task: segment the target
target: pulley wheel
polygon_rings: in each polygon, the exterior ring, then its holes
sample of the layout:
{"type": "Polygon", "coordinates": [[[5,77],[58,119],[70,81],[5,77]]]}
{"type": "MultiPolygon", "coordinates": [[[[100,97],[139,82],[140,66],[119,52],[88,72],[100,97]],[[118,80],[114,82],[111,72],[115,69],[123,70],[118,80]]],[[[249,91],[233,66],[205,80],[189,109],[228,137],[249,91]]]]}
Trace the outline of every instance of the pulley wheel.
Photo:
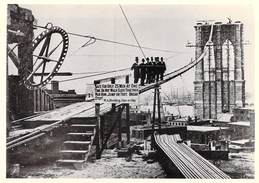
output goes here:
{"type": "Polygon", "coordinates": [[[34,39],[32,44],[33,50],[33,65],[32,72],[24,72],[28,73],[23,76],[24,83],[27,88],[32,90],[41,88],[51,81],[51,80],[59,70],[67,54],[69,42],[68,34],[62,28],[55,26],[53,26],[47,29],[34,39]]]}

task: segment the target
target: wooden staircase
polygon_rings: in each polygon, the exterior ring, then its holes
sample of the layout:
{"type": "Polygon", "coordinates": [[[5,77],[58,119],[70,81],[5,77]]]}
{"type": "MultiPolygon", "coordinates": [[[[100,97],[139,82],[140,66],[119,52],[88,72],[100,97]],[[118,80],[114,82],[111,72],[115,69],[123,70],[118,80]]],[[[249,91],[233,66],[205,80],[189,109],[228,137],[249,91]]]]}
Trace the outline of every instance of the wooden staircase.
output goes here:
{"type": "Polygon", "coordinates": [[[63,165],[72,165],[76,167],[80,166],[88,160],[88,159],[94,152],[93,143],[94,145],[94,139],[96,132],[96,124],[97,120],[95,117],[91,117],[87,118],[83,117],[85,118],[72,118],[69,123],[69,127],[70,129],[68,133],[67,133],[65,137],[65,141],[63,143],[62,148],[60,152],[60,159],[56,162],[58,166],[63,165]]]}

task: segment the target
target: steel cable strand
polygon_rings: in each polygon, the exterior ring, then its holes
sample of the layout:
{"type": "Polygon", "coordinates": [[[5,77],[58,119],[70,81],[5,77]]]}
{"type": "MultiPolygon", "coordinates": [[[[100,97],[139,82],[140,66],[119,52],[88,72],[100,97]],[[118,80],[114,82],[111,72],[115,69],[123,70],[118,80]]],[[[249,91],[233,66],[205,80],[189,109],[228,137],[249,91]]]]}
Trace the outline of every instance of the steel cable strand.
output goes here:
{"type": "Polygon", "coordinates": [[[174,154],[177,159],[179,159],[179,160],[186,171],[190,173],[193,176],[190,178],[199,178],[199,176],[194,172],[192,168],[189,167],[186,161],[184,161],[185,157],[182,154],[177,151],[176,150],[175,148],[172,144],[168,143],[168,140],[166,135],[163,135],[161,136],[166,146],[167,151],[168,149],[169,155],[174,154]]]}
{"type": "MultiPolygon", "coordinates": [[[[202,162],[204,165],[211,169],[211,170],[212,171],[217,174],[221,179],[222,177],[222,175],[226,175],[224,173],[222,174],[218,174],[218,173],[222,173],[223,172],[222,171],[210,163],[201,156],[196,152],[192,149],[187,146],[187,145],[183,143],[179,144],[187,151],[192,154],[192,156],[196,158],[196,159],[200,161],[197,162],[202,162]],[[210,168],[213,168],[211,167],[216,168],[217,171],[215,172],[215,170],[213,170],[210,168]],[[204,164],[207,163],[209,164],[204,164]]],[[[178,138],[176,139],[174,140],[180,140],[180,136],[178,134],[178,138]]]]}
{"type": "Polygon", "coordinates": [[[202,157],[197,156],[200,155],[196,152],[191,151],[191,147],[190,149],[186,144],[181,144],[181,148],[182,146],[183,150],[188,151],[188,152],[190,155],[191,156],[195,159],[197,160],[197,161],[201,166],[202,167],[206,167],[210,169],[205,169],[206,172],[206,170],[208,171],[215,175],[216,177],[221,178],[223,177],[217,173],[219,172],[214,170],[211,167],[204,163],[204,162],[208,160],[206,160],[202,157]],[[216,172],[216,176],[215,174],[216,172]]]}
{"type": "Polygon", "coordinates": [[[182,158],[181,158],[186,164],[191,171],[195,173],[198,178],[205,178],[205,176],[198,170],[200,169],[194,166],[194,161],[190,158],[184,153],[179,150],[179,145],[174,141],[172,139],[173,136],[169,135],[165,135],[165,137],[167,140],[168,145],[172,148],[174,149],[174,151],[181,155],[182,158]]]}
{"type": "Polygon", "coordinates": [[[175,143],[169,143],[168,136],[164,136],[165,139],[167,139],[167,143],[174,153],[176,153],[176,155],[180,157],[180,158],[186,166],[188,171],[192,173],[194,177],[199,179],[200,177],[199,173],[197,172],[196,171],[193,167],[189,165],[188,161],[186,161],[185,157],[181,152],[177,151],[177,146],[176,148],[177,144],[175,143]]]}
{"type": "MultiPolygon", "coordinates": [[[[203,157],[195,152],[191,147],[190,150],[191,151],[202,161],[208,166],[209,166],[214,170],[219,173],[219,174],[222,178],[226,178],[228,179],[231,178],[222,171],[213,165],[212,167],[212,164],[206,161],[204,161],[203,157]]],[[[189,147],[185,144],[183,144],[183,145],[189,147]]]]}
{"type": "Polygon", "coordinates": [[[186,72],[192,68],[201,61],[205,54],[205,52],[199,57],[199,61],[193,65],[188,64],[189,67],[187,69],[183,70],[183,68],[187,67],[185,66],[181,68],[176,71],[171,72],[170,75],[174,73],[175,73],[177,74],[173,75],[174,76],[167,77],[167,78],[163,80],[158,82],[159,83],[154,83],[145,87],[144,87],[140,89],[140,93],[146,92],[147,91],[153,88],[157,85],[161,85],[177,77],[186,72]],[[176,73],[177,72],[180,71],[179,73],[176,73]]]}
{"type": "MultiPolygon", "coordinates": [[[[176,143],[179,148],[186,156],[186,158],[187,156],[189,160],[190,159],[192,164],[195,166],[196,165],[200,165],[198,166],[197,167],[204,177],[205,178],[216,178],[207,173],[205,168],[202,165],[204,164],[200,164],[199,161],[194,161],[198,159],[196,159],[192,156],[190,152],[185,150],[186,149],[183,149],[181,145],[183,144],[181,143],[176,143]]],[[[174,136],[169,140],[172,142],[173,142],[173,138],[174,140],[175,141],[180,140],[174,136]]]]}
{"type": "MultiPolygon", "coordinates": [[[[203,157],[201,155],[197,154],[196,155],[194,150],[190,148],[190,152],[191,151],[199,158],[206,164],[216,171],[220,173],[220,175],[224,177],[228,177],[229,179],[229,176],[227,175],[219,169],[209,162],[208,161],[204,161],[203,157]]],[[[185,143],[184,146],[187,146],[188,147],[185,143]]]]}
{"type": "Polygon", "coordinates": [[[204,57],[208,50],[208,49],[207,45],[210,44],[210,43],[212,39],[213,29],[213,25],[212,23],[211,28],[209,38],[205,45],[205,48],[203,52],[198,58],[199,59],[196,59],[190,63],[184,66],[183,67],[176,70],[170,73],[167,73],[165,76],[172,74],[192,64],[193,63],[195,63],[195,65],[199,63],[204,57]]]}
{"type": "MultiPolygon", "coordinates": [[[[213,177],[209,174],[208,174],[204,168],[203,165],[200,164],[199,161],[197,162],[194,161],[194,164],[198,164],[201,165],[199,168],[201,171],[202,172],[203,172],[203,176],[204,174],[206,178],[216,178],[214,177],[213,177]],[[204,172],[203,170],[204,170],[205,170],[204,172]]],[[[196,160],[191,158],[191,154],[190,151],[186,150],[182,148],[183,143],[177,143],[177,144],[182,151],[186,154],[186,156],[190,157],[192,161],[193,160],[196,160]]],[[[178,142],[176,141],[181,140],[180,136],[178,135],[173,135],[171,139],[169,139],[173,142],[172,140],[174,140],[174,142],[178,142]]]]}
{"type": "Polygon", "coordinates": [[[169,158],[173,163],[180,171],[186,178],[193,178],[193,174],[192,176],[189,172],[186,172],[183,166],[179,160],[176,156],[172,156],[171,153],[168,153],[168,148],[167,150],[166,145],[162,139],[160,135],[155,135],[155,141],[157,144],[169,158]]]}
{"type": "Polygon", "coordinates": [[[203,162],[192,153],[188,150],[190,149],[184,148],[186,147],[182,145],[184,144],[182,144],[180,145],[182,150],[186,152],[191,157],[196,161],[196,164],[200,166],[204,171],[205,172],[209,171],[208,172],[210,173],[205,173],[209,176],[207,177],[214,178],[221,178],[216,172],[211,169],[211,167],[206,166],[203,162]],[[206,167],[209,169],[204,168],[206,167]]]}
{"type": "Polygon", "coordinates": [[[211,43],[210,42],[212,38],[213,28],[213,23],[211,26],[211,30],[210,34],[209,39],[205,45],[205,47],[203,53],[199,56],[200,57],[189,64],[186,65],[170,73],[166,74],[167,75],[165,76],[170,75],[179,71],[182,71],[178,73],[163,80],[158,82],[159,83],[152,84],[146,87],[140,89],[140,93],[146,92],[147,91],[153,88],[157,85],[161,85],[177,77],[186,72],[202,61],[202,60],[204,57],[206,53],[207,55],[208,49],[207,45],[211,43]],[[189,67],[186,69],[184,68],[189,67]]]}

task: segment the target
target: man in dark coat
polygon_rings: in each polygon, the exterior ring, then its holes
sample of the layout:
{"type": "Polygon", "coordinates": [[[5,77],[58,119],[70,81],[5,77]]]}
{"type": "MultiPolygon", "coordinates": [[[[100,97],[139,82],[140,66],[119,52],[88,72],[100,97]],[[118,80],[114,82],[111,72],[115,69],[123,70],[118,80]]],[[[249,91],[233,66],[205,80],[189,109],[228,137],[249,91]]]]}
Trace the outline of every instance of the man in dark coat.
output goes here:
{"type": "Polygon", "coordinates": [[[150,68],[151,74],[151,82],[152,84],[155,80],[155,63],[153,57],[151,57],[151,70],[150,68]]]}
{"type": "Polygon", "coordinates": [[[163,80],[164,74],[166,70],[166,65],[164,61],[163,62],[163,57],[161,57],[160,63],[161,67],[160,76],[160,80],[163,80]]]}
{"type": "Polygon", "coordinates": [[[135,57],[135,63],[132,65],[131,70],[134,70],[134,83],[138,83],[138,82],[140,75],[140,69],[138,63],[138,57],[135,57]]]}
{"type": "Polygon", "coordinates": [[[149,58],[147,56],[146,61],[147,61],[146,66],[146,73],[147,71],[146,78],[147,76],[146,81],[146,83],[149,84],[151,83],[152,72],[151,74],[152,70],[151,66],[152,68],[152,64],[153,63],[149,62],[149,58]]]}
{"type": "Polygon", "coordinates": [[[142,86],[144,86],[144,82],[146,77],[146,69],[145,60],[143,57],[142,61],[143,62],[139,65],[140,69],[141,85],[142,86]]]}
{"type": "Polygon", "coordinates": [[[155,81],[158,82],[159,81],[160,67],[159,61],[159,57],[155,57],[155,68],[154,66],[155,70],[155,81]]]}

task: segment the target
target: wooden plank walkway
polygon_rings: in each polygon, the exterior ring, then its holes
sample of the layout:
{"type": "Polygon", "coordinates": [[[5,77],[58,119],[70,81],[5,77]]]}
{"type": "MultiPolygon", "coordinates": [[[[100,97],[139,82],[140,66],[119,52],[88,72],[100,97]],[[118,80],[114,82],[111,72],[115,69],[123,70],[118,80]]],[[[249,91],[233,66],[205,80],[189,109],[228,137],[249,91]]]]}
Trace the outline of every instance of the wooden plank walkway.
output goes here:
{"type": "Polygon", "coordinates": [[[39,116],[26,120],[27,121],[57,121],[62,120],[68,117],[84,111],[89,109],[90,108],[95,106],[92,103],[88,102],[79,102],[57,109],[54,110],[39,116]]]}
{"type": "MultiPolygon", "coordinates": [[[[31,122],[35,121],[39,122],[40,121],[44,122],[53,121],[58,121],[63,120],[69,117],[83,117],[94,117],[95,115],[95,103],[93,102],[79,102],[57,109],[54,110],[38,116],[28,119],[24,122],[31,122]]],[[[100,107],[100,113],[101,115],[111,110],[111,104],[101,104],[100,107]]]]}

